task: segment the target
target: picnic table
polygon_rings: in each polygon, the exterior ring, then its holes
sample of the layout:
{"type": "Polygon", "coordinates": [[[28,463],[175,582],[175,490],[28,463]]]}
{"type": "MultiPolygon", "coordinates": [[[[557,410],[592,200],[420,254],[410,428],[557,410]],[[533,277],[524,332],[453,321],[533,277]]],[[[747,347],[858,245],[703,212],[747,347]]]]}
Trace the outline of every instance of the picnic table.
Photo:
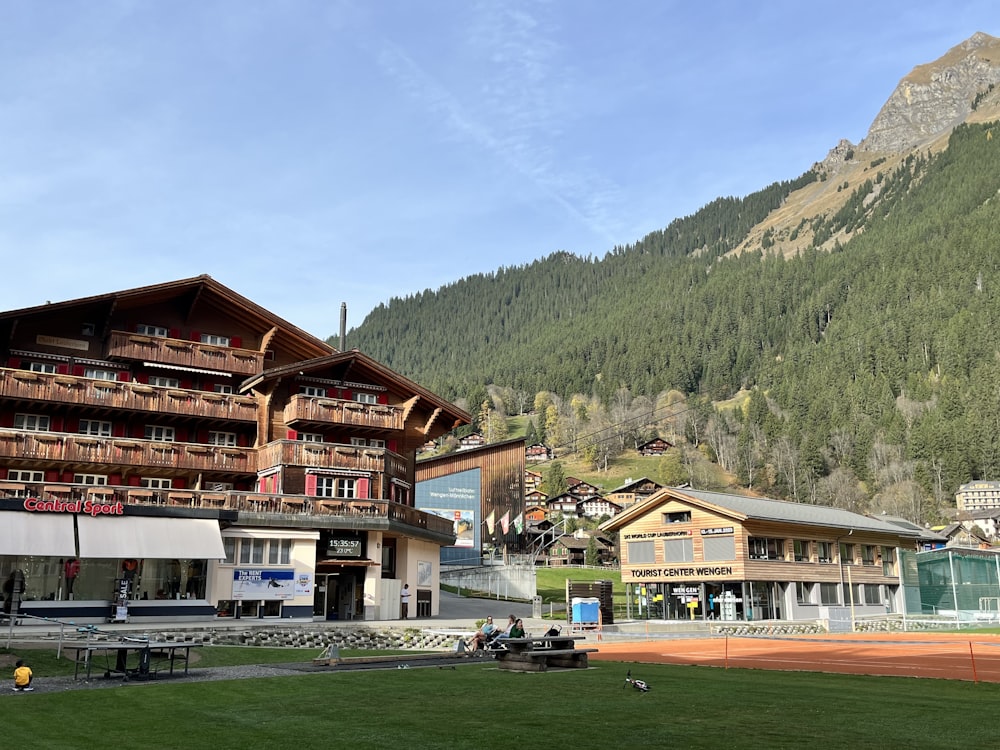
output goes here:
{"type": "Polygon", "coordinates": [[[581,636],[558,635],[550,636],[515,638],[506,638],[501,641],[504,647],[495,654],[499,669],[526,672],[537,672],[546,671],[549,667],[566,668],[585,668],[589,667],[588,654],[598,652],[595,648],[583,649],[576,648],[576,641],[585,639],[581,636]]]}
{"type": "Polygon", "coordinates": [[[184,642],[135,641],[93,643],[76,645],[63,645],[66,650],[74,652],[74,680],[78,679],[82,667],[85,666],[85,679],[90,680],[95,657],[104,657],[105,670],[103,675],[106,679],[119,674],[123,679],[154,679],[158,674],[161,666],[169,664],[169,675],[174,675],[175,662],[183,662],[183,674],[187,676],[190,653],[190,648],[201,647],[202,643],[184,642]],[[135,663],[130,665],[132,652],[137,655],[135,663]]]}

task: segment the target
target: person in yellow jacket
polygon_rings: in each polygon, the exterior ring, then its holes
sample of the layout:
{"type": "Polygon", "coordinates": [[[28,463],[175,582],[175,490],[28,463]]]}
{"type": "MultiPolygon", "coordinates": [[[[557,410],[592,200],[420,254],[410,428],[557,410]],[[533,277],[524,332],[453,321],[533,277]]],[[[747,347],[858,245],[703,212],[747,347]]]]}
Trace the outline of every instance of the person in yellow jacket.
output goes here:
{"type": "Polygon", "coordinates": [[[20,692],[34,691],[34,689],[31,685],[33,674],[31,669],[24,664],[23,660],[17,660],[14,672],[14,690],[20,692]]]}

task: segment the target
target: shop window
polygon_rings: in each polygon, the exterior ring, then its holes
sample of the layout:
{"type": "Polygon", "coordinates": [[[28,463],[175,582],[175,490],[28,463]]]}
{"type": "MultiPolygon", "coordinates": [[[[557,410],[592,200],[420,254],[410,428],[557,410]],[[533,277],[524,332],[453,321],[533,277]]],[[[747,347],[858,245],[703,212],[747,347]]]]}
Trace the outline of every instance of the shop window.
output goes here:
{"type": "Polygon", "coordinates": [[[834,583],[820,583],[820,598],[821,604],[828,605],[835,605],[840,603],[838,584],[834,583]]]}
{"type": "Polygon", "coordinates": [[[794,561],[799,562],[808,562],[811,560],[810,551],[810,542],[803,540],[793,540],[793,551],[794,561]]]}
{"type": "Polygon", "coordinates": [[[396,561],[396,555],[395,540],[387,540],[383,541],[381,560],[381,576],[385,579],[391,579],[396,577],[396,571],[395,567],[396,561]]]}
{"type": "Polygon", "coordinates": [[[677,512],[671,512],[663,514],[663,521],[665,524],[686,523],[691,522],[691,511],[679,511],[677,512]]]}
{"type": "Polygon", "coordinates": [[[220,446],[237,446],[237,434],[233,432],[210,431],[208,434],[208,444],[220,446]]]}
{"type": "Polygon", "coordinates": [[[34,414],[16,414],[14,424],[15,429],[46,432],[50,430],[50,416],[34,414]]]}
{"type": "Polygon", "coordinates": [[[146,324],[136,324],[136,333],[142,335],[165,338],[168,337],[169,332],[166,327],[146,324]]]}
{"type": "Polygon", "coordinates": [[[238,603],[238,616],[241,618],[255,618],[259,617],[261,603],[258,601],[254,601],[240,600],[238,603]]]}
{"type": "Polygon", "coordinates": [[[81,419],[79,423],[78,433],[82,435],[98,436],[103,437],[112,437],[112,425],[111,421],[97,420],[81,419]]]}
{"type": "Polygon", "coordinates": [[[277,618],[281,616],[281,600],[267,600],[262,603],[260,611],[260,617],[265,618],[277,618]]]}
{"type": "Polygon", "coordinates": [[[627,560],[629,564],[646,564],[655,562],[655,541],[637,541],[627,543],[627,560]]]}
{"type": "Polygon", "coordinates": [[[237,603],[232,600],[220,600],[217,605],[216,616],[222,618],[232,618],[235,614],[235,604],[237,603]]]}
{"type": "Polygon", "coordinates": [[[668,563],[683,562],[689,562],[693,561],[693,541],[691,537],[664,540],[663,544],[664,552],[664,561],[668,563]]]}

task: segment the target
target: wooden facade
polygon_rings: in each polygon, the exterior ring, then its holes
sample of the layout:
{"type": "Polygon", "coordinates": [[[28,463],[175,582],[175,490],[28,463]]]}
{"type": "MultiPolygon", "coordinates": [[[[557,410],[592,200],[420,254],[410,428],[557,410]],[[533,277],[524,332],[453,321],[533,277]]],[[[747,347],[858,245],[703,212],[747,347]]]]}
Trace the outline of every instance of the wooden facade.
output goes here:
{"type": "Polygon", "coordinates": [[[830,615],[831,610],[850,606],[861,613],[899,612],[903,605],[898,550],[915,548],[915,537],[905,529],[871,518],[837,509],[686,489],[666,488],[602,525],[603,530],[618,532],[623,582],[642,592],[645,604],[664,617],[686,619],[690,617],[734,619],[815,619],[830,615]]]}

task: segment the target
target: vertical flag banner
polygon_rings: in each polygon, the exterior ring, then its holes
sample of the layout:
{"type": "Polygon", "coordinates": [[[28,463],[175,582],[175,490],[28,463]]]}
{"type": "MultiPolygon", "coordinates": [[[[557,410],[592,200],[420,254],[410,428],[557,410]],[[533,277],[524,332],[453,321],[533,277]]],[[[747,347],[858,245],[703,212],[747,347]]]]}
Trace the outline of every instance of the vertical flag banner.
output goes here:
{"type": "Polygon", "coordinates": [[[503,534],[507,534],[509,530],[510,525],[509,510],[502,515],[500,519],[500,523],[503,534]]]}
{"type": "Polygon", "coordinates": [[[523,513],[519,513],[514,520],[514,527],[517,534],[521,534],[523,531],[523,513]]]}
{"type": "Polygon", "coordinates": [[[493,535],[495,527],[495,511],[491,510],[486,519],[487,528],[489,535],[493,535]]]}

